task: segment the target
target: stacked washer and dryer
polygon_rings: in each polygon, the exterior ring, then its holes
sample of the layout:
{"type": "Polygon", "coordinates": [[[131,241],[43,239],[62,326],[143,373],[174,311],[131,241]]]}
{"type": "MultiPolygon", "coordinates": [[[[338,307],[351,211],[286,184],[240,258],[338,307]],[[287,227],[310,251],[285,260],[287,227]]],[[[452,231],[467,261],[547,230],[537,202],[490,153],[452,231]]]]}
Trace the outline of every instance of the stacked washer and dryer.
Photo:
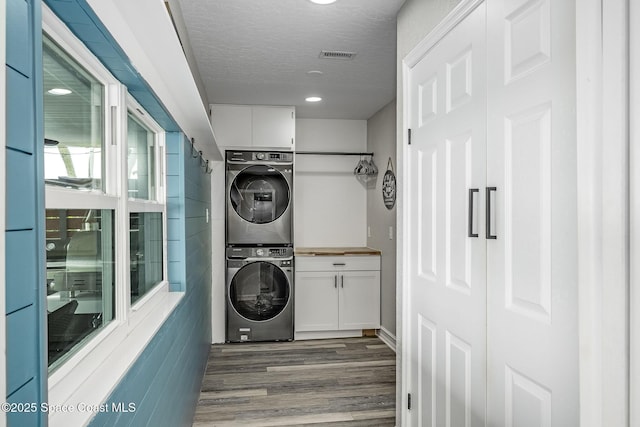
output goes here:
{"type": "Polygon", "coordinates": [[[243,151],[226,151],[226,342],[293,340],[294,335],[293,236],[293,152],[243,151]]]}

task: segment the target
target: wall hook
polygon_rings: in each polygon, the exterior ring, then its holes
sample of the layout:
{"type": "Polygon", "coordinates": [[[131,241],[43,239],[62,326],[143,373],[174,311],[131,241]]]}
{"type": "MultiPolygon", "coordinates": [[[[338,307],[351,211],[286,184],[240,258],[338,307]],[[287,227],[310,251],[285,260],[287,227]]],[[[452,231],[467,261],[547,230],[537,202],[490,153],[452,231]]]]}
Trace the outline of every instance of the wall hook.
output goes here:
{"type": "Polygon", "coordinates": [[[191,138],[191,154],[193,158],[197,158],[198,157],[198,153],[196,149],[195,148],[195,142],[194,138],[191,138]],[[195,156],[194,154],[195,152],[195,156]]]}

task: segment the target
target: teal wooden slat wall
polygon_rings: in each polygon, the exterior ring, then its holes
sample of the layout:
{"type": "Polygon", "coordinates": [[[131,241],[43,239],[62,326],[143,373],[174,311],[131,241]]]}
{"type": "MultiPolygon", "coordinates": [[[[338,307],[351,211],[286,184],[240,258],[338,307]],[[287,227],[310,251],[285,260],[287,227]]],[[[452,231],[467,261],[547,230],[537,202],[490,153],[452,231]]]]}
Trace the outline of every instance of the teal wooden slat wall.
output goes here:
{"type": "Polygon", "coordinates": [[[176,290],[185,290],[185,296],[108,399],[106,403],[135,403],[135,412],[123,413],[98,413],[90,423],[90,427],[115,426],[126,427],[157,426],[161,427],[190,426],[199,394],[200,384],[205,369],[211,336],[211,228],[206,219],[205,209],[210,209],[210,178],[199,165],[199,160],[191,156],[189,143],[181,133],[168,133],[167,138],[167,168],[171,178],[168,182],[168,242],[169,276],[176,290]]]}
{"type": "MultiPolygon", "coordinates": [[[[99,414],[90,425],[127,426],[171,426],[190,425],[197,400],[210,342],[211,252],[210,226],[205,220],[205,209],[210,207],[210,179],[199,165],[199,160],[191,157],[188,143],[173,119],[130,63],[125,54],[95,16],[85,0],[44,0],[116,77],[129,86],[132,94],[165,129],[171,131],[167,136],[168,182],[168,270],[172,290],[187,293],[110,396],[109,402],[133,402],[137,412],[99,414]]],[[[44,242],[44,179],[43,175],[42,50],[41,3],[36,0],[7,0],[6,64],[7,80],[7,171],[6,277],[7,355],[7,402],[47,403],[46,312],[44,242]]],[[[44,426],[47,422],[45,413],[8,413],[8,426],[44,426]]]]}
{"type": "MultiPolygon", "coordinates": [[[[42,96],[41,5],[38,0],[6,0],[7,21],[6,34],[6,109],[7,113],[6,176],[6,211],[7,219],[5,232],[6,282],[6,321],[7,381],[6,398],[8,402],[37,404],[38,408],[42,402],[46,402],[47,366],[45,333],[46,328],[44,252],[38,249],[44,247],[44,206],[42,96]]],[[[41,412],[7,413],[8,426],[42,426],[46,419],[41,412]]]]}

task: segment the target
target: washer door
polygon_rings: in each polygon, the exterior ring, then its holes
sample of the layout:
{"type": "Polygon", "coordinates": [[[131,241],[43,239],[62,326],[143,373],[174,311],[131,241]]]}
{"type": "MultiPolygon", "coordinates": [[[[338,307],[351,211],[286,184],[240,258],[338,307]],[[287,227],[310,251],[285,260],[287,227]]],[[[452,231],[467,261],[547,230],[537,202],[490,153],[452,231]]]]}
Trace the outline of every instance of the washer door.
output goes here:
{"type": "Polygon", "coordinates": [[[263,224],[272,222],[279,218],[286,210],[290,202],[290,188],[284,176],[275,168],[264,165],[255,165],[242,170],[234,179],[229,192],[230,203],[237,214],[246,221],[256,224],[263,224]]]}
{"type": "Polygon", "coordinates": [[[259,321],[266,321],[274,318],[285,309],[290,297],[290,287],[289,282],[284,272],[272,263],[259,261],[245,265],[235,274],[229,286],[229,301],[237,313],[248,320],[259,321]]]}

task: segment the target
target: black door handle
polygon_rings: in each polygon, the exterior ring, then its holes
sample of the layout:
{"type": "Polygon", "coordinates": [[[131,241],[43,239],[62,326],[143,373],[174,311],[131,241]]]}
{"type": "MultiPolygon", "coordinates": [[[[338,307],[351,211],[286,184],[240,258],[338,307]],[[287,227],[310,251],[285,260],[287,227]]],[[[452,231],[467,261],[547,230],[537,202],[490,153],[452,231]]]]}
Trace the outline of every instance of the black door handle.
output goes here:
{"type": "Polygon", "coordinates": [[[497,187],[487,187],[486,190],[486,239],[497,239],[497,235],[492,234],[491,229],[491,192],[497,191],[497,187]]]}
{"type": "Polygon", "coordinates": [[[479,189],[475,188],[469,188],[469,196],[468,219],[468,237],[479,237],[478,233],[473,233],[473,229],[474,207],[474,193],[479,193],[479,189]]]}

